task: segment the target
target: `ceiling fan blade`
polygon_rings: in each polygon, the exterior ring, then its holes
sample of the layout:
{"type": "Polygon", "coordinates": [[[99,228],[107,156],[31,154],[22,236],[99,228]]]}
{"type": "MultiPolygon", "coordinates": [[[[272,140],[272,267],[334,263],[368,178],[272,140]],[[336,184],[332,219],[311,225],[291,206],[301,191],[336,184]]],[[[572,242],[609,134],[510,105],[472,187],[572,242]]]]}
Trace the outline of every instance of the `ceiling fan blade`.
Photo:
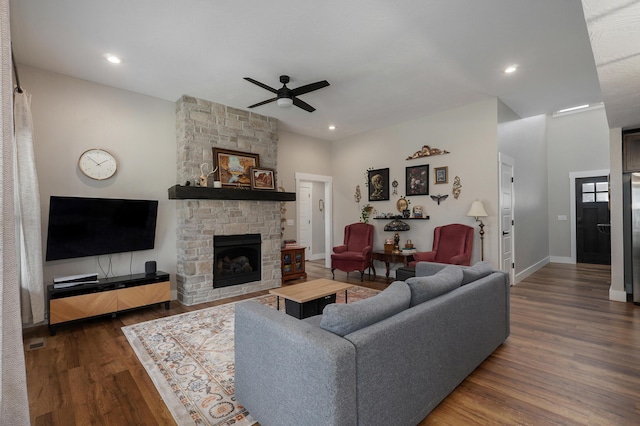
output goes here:
{"type": "Polygon", "coordinates": [[[277,93],[277,90],[270,87],[266,85],[251,78],[245,77],[244,79],[267,90],[273,93],[277,93]]]}
{"type": "Polygon", "coordinates": [[[326,87],[330,85],[326,80],[322,81],[321,81],[302,86],[299,87],[291,90],[291,94],[294,96],[297,96],[326,87]]]}
{"type": "Polygon", "coordinates": [[[260,106],[268,103],[273,102],[277,100],[277,97],[275,97],[255,104],[247,107],[248,108],[252,108],[260,106]]]}
{"type": "Polygon", "coordinates": [[[309,112],[311,112],[315,111],[315,108],[303,101],[295,97],[293,99],[293,104],[296,106],[309,112]]]}

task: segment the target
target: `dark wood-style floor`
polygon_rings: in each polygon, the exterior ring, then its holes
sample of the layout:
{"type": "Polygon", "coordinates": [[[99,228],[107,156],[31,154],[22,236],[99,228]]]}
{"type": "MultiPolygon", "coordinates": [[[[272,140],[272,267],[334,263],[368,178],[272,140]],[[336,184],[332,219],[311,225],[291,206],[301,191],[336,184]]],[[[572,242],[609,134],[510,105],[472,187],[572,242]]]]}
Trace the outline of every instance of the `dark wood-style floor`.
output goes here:
{"type": "MultiPolygon", "coordinates": [[[[511,337],[478,368],[420,424],[425,425],[517,425],[628,425],[640,423],[640,308],[628,303],[610,302],[608,296],[610,271],[607,266],[550,264],[512,288],[511,302],[511,337]]],[[[50,337],[45,327],[25,330],[25,348],[44,339],[44,348],[25,350],[32,425],[140,425],[175,424],[170,413],[120,330],[122,326],[239,300],[234,298],[188,307],[174,301],[169,312],[162,307],[153,307],[122,314],[113,319],[108,317],[73,324],[60,328],[56,336],[50,337]]],[[[358,273],[347,275],[336,270],[336,279],[377,289],[385,289],[388,283],[383,277],[371,282],[360,283],[358,273]]],[[[331,278],[331,273],[316,261],[307,264],[308,279],[331,278]]]]}

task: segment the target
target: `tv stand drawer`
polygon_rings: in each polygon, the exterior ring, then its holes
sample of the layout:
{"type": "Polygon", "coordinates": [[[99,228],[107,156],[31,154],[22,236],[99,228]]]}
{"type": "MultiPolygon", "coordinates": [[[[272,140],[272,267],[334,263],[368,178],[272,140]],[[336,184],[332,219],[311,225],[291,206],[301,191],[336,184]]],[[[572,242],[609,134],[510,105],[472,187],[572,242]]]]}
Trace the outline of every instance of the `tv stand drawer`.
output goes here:
{"type": "Polygon", "coordinates": [[[165,303],[165,307],[169,310],[170,298],[170,287],[169,274],[161,271],[154,274],[141,274],[105,279],[101,279],[98,284],[88,285],[82,285],[61,290],[53,288],[53,284],[48,286],[49,321],[49,327],[51,335],[55,335],[55,327],[63,323],[109,314],[114,315],[118,312],[160,303],[165,303]]]}

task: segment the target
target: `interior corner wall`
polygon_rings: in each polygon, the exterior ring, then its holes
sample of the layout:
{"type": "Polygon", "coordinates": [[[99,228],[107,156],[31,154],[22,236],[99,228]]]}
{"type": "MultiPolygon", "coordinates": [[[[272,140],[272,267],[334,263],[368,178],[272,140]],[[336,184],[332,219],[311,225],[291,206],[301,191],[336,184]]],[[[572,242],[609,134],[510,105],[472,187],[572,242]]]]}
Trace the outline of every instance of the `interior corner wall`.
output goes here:
{"type": "Polygon", "coordinates": [[[610,140],[608,124],[604,108],[592,110],[548,119],[547,130],[548,177],[549,207],[548,215],[549,229],[549,252],[552,260],[557,261],[571,262],[571,214],[570,191],[570,173],[597,170],[606,170],[610,168],[610,140]],[[568,220],[558,220],[564,215],[568,220]]]}
{"type": "Polygon", "coordinates": [[[622,154],[622,128],[615,128],[609,130],[610,156],[610,175],[611,241],[611,285],[609,293],[610,300],[626,302],[627,295],[625,290],[624,267],[623,205],[622,154]]]}
{"type": "MultiPolygon", "coordinates": [[[[287,192],[296,192],[295,173],[302,173],[326,176],[332,176],[331,163],[331,143],[327,141],[280,130],[279,133],[277,161],[278,167],[277,174],[278,186],[283,186],[287,192]]],[[[286,211],[284,217],[292,225],[285,225],[283,239],[296,239],[297,231],[296,223],[297,217],[296,202],[285,202],[286,211]]]]}
{"type": "MultiPolygon", "coordinates": [[[[390,168],[390,181],[398,180],[397,195],[390,186],[390,200],[370,202],[378,213],[398,213],[396,203],[400,197],[406,194],[406,167],[429,164],[429,194],[445,194],[449,197],[439,205],[428,195],[409,196],[410,206],[422,205],[429,220],[408,220],[411,230],[399,232],[401,246],[410,238],[418,251],[431,251],[433,239],[433,229],[437,226],[453,223],[462,223],[478,229],[475,221],[466,215],[474,199],[482,200],[489,215],[485,221],[485,259],[491,262],[495,269],[499,268],[497,219],[498,197],[497,140],[497,98],[487,100],[332,142],[332,174],[334,178],[334,221],[333,238],[336,243],[342,242],[345,225],[359,221],[361,207],[369,202],[367,189],[365,185],[367,169],[390,168]],[[421,149],[423,145],[446,150],[451,153],[407,160],[410,156],[421,149]],[[448,184],[434,184],[434,167],[448,167],[448,184]],[[458,200],[452,195],[452,184],[456,176],[460,177],[462,189],[458,200]],[[354,200],[356,186],[360,187],[362,199],[359,205],[354,200]]],[[[384,225],[389,221],[373,219],[369,221],[375,226],[374,249],[382,250],[385,238],[393,237],[394,232],[384,232],[384,225]]],[[[476,231],[472,263],[480,260],[480,234],[476,231]]]]}
{"type": "Polygon", "coordinates": [[[504,122],[498,125],[498,142],[500,152],[509,156],[514,160],[514,183],[513,187],[514,211],[514,245],[515,281],[517,282],[548,262],[549,255],[548,216],[547,152],[546,135],[546,115],[532,117],[504,122]]]}
{"type": "MultiPolygon", "coordinates": [[[[50,195],[67,196],[119,198],[154,199],[159,201],[158,219],[156,232],[155,249],[133,252],[131,267],[133,273],[144,273],[144,263],[149,260],[157,261],[158,269],[171,274],[173,299],[175,296],[176,248],[176,203],[168,198],[167,189],[176,183],[176,170],[175,103],[18,64],[21,86],[32,95],[32,112],[34,127],[34,150],[40,190],[42,221],[43,251],[46,245],[50,195]],[[98,147],[106,149],[118,159],[118,169],[114,177],[104,181],[98,181],[87,178],[78,169],[78,158],[85,150],[98,147]]],[[[103,276],[96,257],[82,258],[44,262],[44,284],[52,283],[53,277],[96,272],[103,276]]],[[[113,275],[126,275],[130,273],[130,253],[112,255],[113,275]]],[[[109,262],[107,256],[100,256],[100,263],[105,272],[109,262]]]]}

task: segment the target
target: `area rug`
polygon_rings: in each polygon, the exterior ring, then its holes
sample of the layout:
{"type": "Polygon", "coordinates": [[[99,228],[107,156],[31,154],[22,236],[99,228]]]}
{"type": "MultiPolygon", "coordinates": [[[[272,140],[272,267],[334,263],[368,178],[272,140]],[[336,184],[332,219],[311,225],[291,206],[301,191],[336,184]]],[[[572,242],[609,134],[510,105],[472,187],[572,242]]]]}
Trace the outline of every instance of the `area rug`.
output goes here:
{"type": "MultiPolygon", "coordinates": [[[[124,334],[154,383],[178,425],[231,425],[238,426],[251,425],[257,423],[240,403],[236,401],[234,394],[234,320],[235,302],[227,304],[123,327],[124,334]]],[[[379,291],[357,286],[350,288],[347,295],[349,303],[375,295],[379,291]]],[[[251,299],[275,308],[277,299],[271,294],[251,299]]],[[[337,303],[344,303],[344,291],[337,294],[337,303]]],[[[284,303],[280,303],[280,311],[284,314],[284,303]]]]}

